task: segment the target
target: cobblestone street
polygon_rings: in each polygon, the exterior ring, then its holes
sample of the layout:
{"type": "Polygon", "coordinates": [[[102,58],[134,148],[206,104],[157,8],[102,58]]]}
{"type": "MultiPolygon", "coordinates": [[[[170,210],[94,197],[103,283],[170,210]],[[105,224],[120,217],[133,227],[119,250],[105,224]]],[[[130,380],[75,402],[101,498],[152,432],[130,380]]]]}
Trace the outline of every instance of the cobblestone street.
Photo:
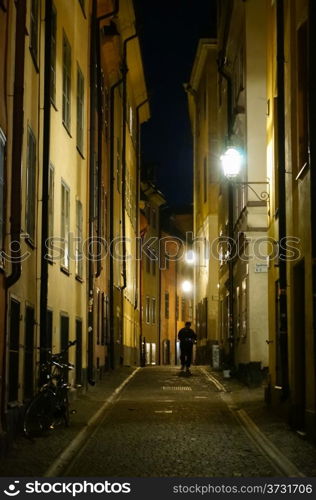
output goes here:
{"type": "MultiPolygon", "coordinates": [[[[234,381],[225,381],[226,394],[219,390],[209,377],[209,370],[193,367],[191,377],[184,376],[176,367],[148,367],[138,371],[109,407],[105,411],[101,421],[91,429],[91,435],[80,450],[76,450],[76,457],[61,475],[81,477],[105,476],[110,477],[182,477],[270,477],[281,476],[278,468],[250,437],[236,417],[237,410],[243,408],[270,441],[276,444],[279,450],[297,467],[301,475],[316,476],[316,451],[313,445],[301,439],[280,420],[267,411],[262,400],[263,389],[249,389],[234,381]]],[[[44,475],[52,462],[58,462],[58,456],[85,425],[84,420],[90,418],[89,407],[95,412],[102,403],[102,395],[99,391],[91,400],[86,397],[75,402],[74,406],[78,408],[78,414],[73,416],[70,429],[59,428],[47,436],[31,442],[20,438],[6,461],[0,468],[1,475],[44,475]]],[[[115,388],[130,372],[125,371],[115,381],[110,375],[103,388],[103,398],[108,398],[115,388]]]]}

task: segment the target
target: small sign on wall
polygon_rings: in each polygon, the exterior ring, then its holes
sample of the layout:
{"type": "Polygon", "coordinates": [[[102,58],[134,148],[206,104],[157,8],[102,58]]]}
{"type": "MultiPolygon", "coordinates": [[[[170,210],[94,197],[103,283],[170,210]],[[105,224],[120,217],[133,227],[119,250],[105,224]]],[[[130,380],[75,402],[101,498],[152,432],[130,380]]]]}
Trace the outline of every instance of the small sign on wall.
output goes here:
{"type": "Polygon", "coordinates": [[[268,265],[265,263],[256,263],[255,266],[255,273],[267,273],[268,271],[268,265]]]}

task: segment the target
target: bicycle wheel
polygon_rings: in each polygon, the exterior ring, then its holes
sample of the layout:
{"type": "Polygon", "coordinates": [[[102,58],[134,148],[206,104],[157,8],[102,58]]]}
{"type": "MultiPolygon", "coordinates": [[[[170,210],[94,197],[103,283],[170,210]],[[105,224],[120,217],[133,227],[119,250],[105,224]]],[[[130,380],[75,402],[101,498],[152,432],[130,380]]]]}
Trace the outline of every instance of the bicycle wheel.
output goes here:
{"type": "Polygon", "coordinates": [[[47,390],[37,394],[34,398],[29,404],[26,409],[24,417],[24,434],[28,437],[33,437],[38,436],[50,428],[53,423],[54,419],[52,411],[55,406],[56,402],[56,397],[52,391],[47,390]]]}
{"type": "Polygon", "coordinates": [[[69,406],[68,391],[67,387],[61,387],[57,392],[56,396],[57,400],[58,401],[57,406],[59,409],[57,417],[59,417],[59,421],[64,421],[66,427],[69,427],[70,423],[70,415],[69,406]]]}

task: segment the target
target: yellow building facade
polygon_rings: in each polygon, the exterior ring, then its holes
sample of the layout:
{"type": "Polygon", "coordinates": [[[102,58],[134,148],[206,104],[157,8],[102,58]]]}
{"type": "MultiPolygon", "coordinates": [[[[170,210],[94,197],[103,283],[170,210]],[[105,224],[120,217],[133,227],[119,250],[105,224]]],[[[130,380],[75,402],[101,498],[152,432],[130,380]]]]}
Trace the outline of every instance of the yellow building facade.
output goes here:
{"type": "Polygon", "coordinates": [[[268,172],[272,187],[270,237],[278,241],[283,240],[278,265],[271,264],[269,270],[269,339],[270,375],[267,398],[274,406],[287,415],[293,427],[315,438],[315,366],[314,303],[313,295],[314,279],[313,273],[314,237],[313,215],[314,211],[313,190],[314,176],[311,169],[313,156],[313,110],[311,59],[312,21],[314,13],[312,3],[304,0],[267,3],[269,35],[267,48],[268,58],[268,75],[267,96],[268,108],[267,131],[267,152],[268,172]]]}
{"type": "Polygon", "coordinates": [[[208,363],[211,358],[212,345],[219,343],[218,306],[219,302],[218,293],[218,282],[219,262],[213,242],[217,241],[218,230],[219,165],[218,160],[219,155],[218,140],[218,114],[216,97],[217,93],[217,44],[215,40],[209,39],[202,39],[199,43],[189,84],[186,87],[188,99],[191,124],[194,141],[194,241],[193,248],[195,257],[193,262],[194,274],[194,312],[197,335],[198,335],[197,358],[199,362],[208,363]]]}
{"type": "Polygon", "coordinates": [[[141,124],[150,116],[139,41],[135,28],[135,15],[132,1],[101,0],[97,2],[72,0],[68,2],[26,0],[0,6],[2,65],[0,94],[1,188],[5,182],[6,195],[0,216],[4,236],[1,241],[4,258],[0,269],[0,357],[2,402],[1,421],[7,434],[13,433],[19,415],[36,390],[39,377],[38,362],[46,361],[48,350],[58,352],[66,347],[69,341],[77,340],[77,345],[69,350],[68,360],[75,364],[75,370],[70,372],[68,380],[72,394],[101,378],[104,370],[124,364],[134,365],[139,363],[140,317],[140,265],[136,250],[140,224],[139,219],[140,166],[139,161],[141,124]]]}

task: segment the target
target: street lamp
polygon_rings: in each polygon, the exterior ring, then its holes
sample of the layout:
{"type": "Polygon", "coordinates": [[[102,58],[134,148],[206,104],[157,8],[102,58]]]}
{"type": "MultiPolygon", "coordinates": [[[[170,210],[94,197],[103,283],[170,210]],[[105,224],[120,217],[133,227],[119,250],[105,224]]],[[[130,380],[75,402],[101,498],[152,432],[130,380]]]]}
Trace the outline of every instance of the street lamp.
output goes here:
{"type": "Polygon", "coordinates": [[[194,251],[192,250],[188,250],[185,255],[185,259],[186,263],[190,265],[194,265],[196,261],[196,255],[194,251]]]}
{"type": "Polygon", "coordinates": [[[182,291],[185,293],[190,293],[192,291],[193,287],[192,282],[188,280],[186,280],[182,282],[182,291]]]}
{"type": "Polygon", "coordinates": [[[229,147],[225,152],[220,158],[222,164],[224,175],[229,179],[236,178],[239,174],[242,166],[243,160],[243,156],[237,148],[233,147],[229,147]]]}

